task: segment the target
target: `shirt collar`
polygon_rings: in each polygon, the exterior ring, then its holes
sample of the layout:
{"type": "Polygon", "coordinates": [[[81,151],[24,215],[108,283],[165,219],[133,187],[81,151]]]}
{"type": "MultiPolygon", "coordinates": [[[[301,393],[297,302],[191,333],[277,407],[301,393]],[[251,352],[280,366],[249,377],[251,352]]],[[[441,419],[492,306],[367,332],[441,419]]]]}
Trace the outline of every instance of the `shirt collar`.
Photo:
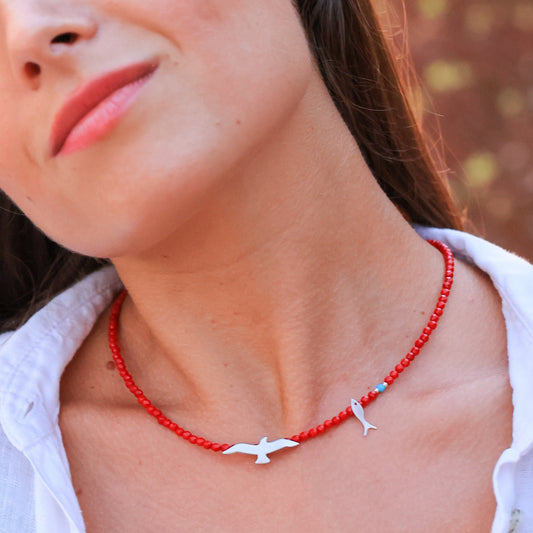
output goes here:
{"type": "Polygon", "coordinates": [[[90,275],[52,300],[17,331],[6,334],[0,338],[0,425],[13,446],[23,453],[34,469],[48,496],[55,500],[69,524],[69,531],[85,532],[85,528],[79,504],[71,482],[69,465],[63,445],[58,423],[60,378],[64,370],[92,328],[97,318],[120,288],[120,281],[113,267],[107,267],[90,275]]]}
{"type": "Polygon", "coordinates": [[[18,330],[10,334],[0,347],[0,420],[8,437],[15,446],[22,451],[57,427],[59,408],[59,384],[62,373],[93,326],[97,318],[109,303],[120,287],[120,281],[113,267],[107,267],[90,275],[55,298],[33,316],[18,330]],[[31,416],[33,409],[43,407],[43,416],[31,416]]]}

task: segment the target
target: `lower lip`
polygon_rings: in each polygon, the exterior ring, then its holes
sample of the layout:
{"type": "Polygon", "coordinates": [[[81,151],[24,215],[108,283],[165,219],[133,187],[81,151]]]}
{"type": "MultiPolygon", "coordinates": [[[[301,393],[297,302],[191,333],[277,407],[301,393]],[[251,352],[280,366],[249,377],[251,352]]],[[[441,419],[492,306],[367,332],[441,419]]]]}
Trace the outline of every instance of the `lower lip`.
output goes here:
{"type": "Polygon", "coordinates": [[[68,135],[58,155],[68,155],[85,148],[106,136],[114,127],[120,118],[134,102],[140,93],[142,89],[153,73],[150,73],[119,89],[114,92],[102,101],[78,122],[68,135]]]}

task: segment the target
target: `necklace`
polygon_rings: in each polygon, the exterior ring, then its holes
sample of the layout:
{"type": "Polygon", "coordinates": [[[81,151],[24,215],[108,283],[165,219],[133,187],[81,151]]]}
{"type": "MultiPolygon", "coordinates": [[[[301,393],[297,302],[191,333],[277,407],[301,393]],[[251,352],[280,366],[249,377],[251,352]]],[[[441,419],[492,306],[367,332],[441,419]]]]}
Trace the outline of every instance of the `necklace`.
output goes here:
{"type": "Polygon", "coordinates": [[[453,282],[454,270],[454,257],[450,249],[443,243],[433,240],[427,241],[442,253],[445,263],[444,279],[437,303],[426,326],[408,353],[376,387],[358,400],[352,399],[350,405],[333,417],[310,429],[294,435],[289,438],[282,438],[269,442],[265,435],[258,444],[237,443],[233,445],[216,443],[193,434],[166,417],[160,410],[155,407],[136,384],[126,368],[118,342],[119,318],[122,305],[127,295],[125,288],[114,301],[110,315],[108,332],[110,349],[117,368],[127,387],[149,414],[156,418],[159,424],[191,443],[209,450],[226,454],[243,453],[257,456],[256,464],[270,463],[269,454],[288,447],[294,447],[329,430],[354,416],[362,423],[365,437],[370,429],[378,429],[364,418],[364,408],[373,401],[391,385],[419,354],[436,328],[447,302],[453,282]]]}

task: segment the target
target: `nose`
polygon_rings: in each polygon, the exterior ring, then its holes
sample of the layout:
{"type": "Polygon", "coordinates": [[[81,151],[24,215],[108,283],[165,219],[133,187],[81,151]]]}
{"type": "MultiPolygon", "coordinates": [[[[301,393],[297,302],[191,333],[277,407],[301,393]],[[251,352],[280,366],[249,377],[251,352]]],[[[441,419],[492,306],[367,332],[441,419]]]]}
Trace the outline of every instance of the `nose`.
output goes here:
{"type": "Polygon", "coordinates": [[[38,88],[45,71],[57,68],[67,68],[72,65],[76,51],[82,42],[89,40],[96,34],[98,27],[96,22],[89,12],[68,2],[49,2],[16,0],[3,10],[7,54],[14,76],[32,90],[38,88]]]}

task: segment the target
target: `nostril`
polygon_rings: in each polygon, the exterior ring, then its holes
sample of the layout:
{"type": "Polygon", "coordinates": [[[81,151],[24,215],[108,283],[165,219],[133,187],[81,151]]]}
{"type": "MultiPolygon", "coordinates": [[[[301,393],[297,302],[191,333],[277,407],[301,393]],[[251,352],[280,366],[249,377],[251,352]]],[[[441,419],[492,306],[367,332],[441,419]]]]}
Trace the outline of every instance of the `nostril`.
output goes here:
{"type": "Polygon", "coordinates": [[[52,39],[51,43],[53,44],[60,43],[69,44],[73,44],[77,41],[78,37],[79,36],[75,33],[71,32],[66,32],[59,34],[55,37],[52,39]]]}
{"type": "Polygon", "coordinates": [[[28,78],[33,79],[39,76],[41,72],[41,68],[37,63],[31,62],[27,62],[24,66],[24,71],[28,78]]]}

